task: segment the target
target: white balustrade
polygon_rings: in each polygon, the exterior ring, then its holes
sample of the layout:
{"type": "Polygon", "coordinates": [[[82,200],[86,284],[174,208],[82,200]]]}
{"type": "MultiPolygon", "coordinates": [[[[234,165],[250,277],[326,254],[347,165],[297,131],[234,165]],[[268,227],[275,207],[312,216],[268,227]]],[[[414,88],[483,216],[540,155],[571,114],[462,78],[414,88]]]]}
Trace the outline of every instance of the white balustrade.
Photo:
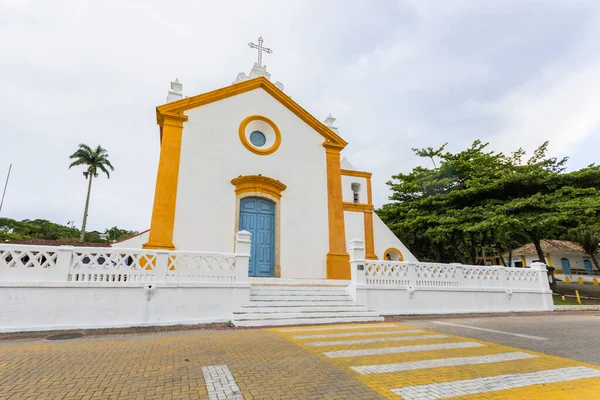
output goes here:
{"type": "Polygon", "coordinates": [[[520,268],[496,266],[483,266],[414,262],[404,262],[384,260],[364,260],[364,243],[356,238],[349,243],[348,250],[351,257],[352,280],[355,285],[360,285],[364,288],[378,286],[395,286],[409,288],[443,288],[470,289],[476,288],[527,289],[548,289],[545,264],[538,263],[530,268],[520,268]]]}
{"type": "Polygon", "coordinates": [[[183,282],[204,283],[215,282],[226,283],[247,282],[251,241],[249,232],[241,231],[236,236],[236,253],[217,253],[114,248],[103,247],[39,246],[0,244],[0,282],[64,282],[110,286],[145,284],[153,282],[183,282]]]}

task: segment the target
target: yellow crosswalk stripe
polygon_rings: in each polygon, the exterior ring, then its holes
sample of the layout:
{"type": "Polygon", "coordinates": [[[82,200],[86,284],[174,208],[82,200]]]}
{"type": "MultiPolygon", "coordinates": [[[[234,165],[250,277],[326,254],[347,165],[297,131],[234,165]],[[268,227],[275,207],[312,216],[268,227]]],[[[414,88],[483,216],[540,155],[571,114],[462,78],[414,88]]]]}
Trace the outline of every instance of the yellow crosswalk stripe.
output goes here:
{"type": "Polygon", "coordinates": [[[429,398],[450,398],[455,394],[461,399],[542,399],[546,400],[565,399],[600,399],[600,377],[591,377],[600,367],[572,360],[477,340],[445,334],[445,337],[436,337],[440,332],[419,328],[413,340],[400,341],[364,340],[371,338],[383,339],[398,336],[398,330],[410,331],[417,328],[404,325],[385,323],[378,329],[376,324],[369,324],[367,329],[360,329],[360,325],[330,326],[320,326],[322,332],[308,329],[300,334],[273,329],[272,331],[352,375],[369,388],[387,398],[400,400],[400,393],[409,394],[401,388],[411,388],[411,399],[428,398],[424,394],[421,398],[414,394],[417,389],[425,392],[430,390],[429,398]],[[452,382],[466,382],[474,388],[487,388],[485,382],[491,382],[501,389],[479,393],[467,394],[454,389],[452,382]],[[372,370],[368,366],[380,366],[384,364],[400,365],[399,370],[390,372],[383,370],[366,374],[358,371],[372,370]],[[569,381],[557,382],[556,374],[551,370],[566,371],[581,375],[569,377],[569,381]],[[480,361],[487,356],[492,356],[493,362],[473,363],[453,361],[473,357],[480,361]],[[437,347],[458,346],[455,348],[442,348],[416,352],[429,344],[437,347]],[[417,362],[426,367],[406,368],[412,362],[417,362]],[[477,347],[460,347],[460,343],[474,343],[477,347]],[[530,377],[532,384],[517,380],[521,377],[530,377]],[[549,379],[547,384],[533,384],[537,380],[549,379]],[[403,349],[396,354],[393,349],[403,349]],[[341,355],[332,359],[331,354],[341,355]],[[510,354],[522,354],[518,358],[510,354]],[[438,392],[448,390],[446,395],[438,392]],[[503,375],[507,378],[494,378],[503,375]],[[589,397],[592,392],[596,397],[589,397]],[[443,359],[452,361],[435,361],[443,359]]]}

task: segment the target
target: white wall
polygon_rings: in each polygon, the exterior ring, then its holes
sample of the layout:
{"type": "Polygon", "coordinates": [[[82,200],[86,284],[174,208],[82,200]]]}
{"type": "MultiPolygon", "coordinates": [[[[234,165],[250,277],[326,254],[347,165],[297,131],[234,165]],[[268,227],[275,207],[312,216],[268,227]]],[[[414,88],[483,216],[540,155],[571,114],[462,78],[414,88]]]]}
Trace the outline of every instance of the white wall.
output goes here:
{"type": "Polygon", "coordinates": [[[187,111],[189,119],[184,125],[173,242],[178,250],[207,250],[218,252],[229,252],[233,251],[236,215],[235,210],[236,195],[231,180],[241,175],[261,174],[281,181],[288,187],[282,194],[281,204],[280,261],[282,278],[326,278],[326,255],[329,249],[328,230],[327,185],[325,150],[322,145],[324,138],[262,89],[257,89],[239,95],[187,111]],[[262,115],[272,120],[281,130],[281,144],[278,150],[267,156],[257,155],[246,149],[240,142],[238,128],[243,119],[252,114],[262,115]]]}
{"type": "Polygon", "coordinates": [[[346,243],[348,243],[354,239],[358,239],[364,242],[364,214],[361,212],[344,211],[345,227],[346,239],[346,243]]]}
{"type": "Polygon", "coordinates": [[[416,289],[412,294],[407,288],[389,287],[383,287],[371,288],[363,287],[356,289],[356,295],[360,303],[365,305],[383,315],[451,314],[458,313],[476,313],[542,311],[553,311],[554,307],[551,291],[513,289],[510,298],[505,289],[474,289],[458,290],[439,288],[426,288],[416,289]]]}
{"type": "Polygon", "coordinates": [[[384,252],[389,248],[396,248],[402,252],[405,261],[418,261],[416,258],[408,249],[394,234],[377,215],[375,212],[373,218],[374,231],[375,253],[379,259],[384,259],[384,252]]]}
{"type": "Polygon", "coordinates": [[[111,244],[111,247],[116,248],[120,248],[141,249],[143,244],[147,243],[149,239],[149,230],[133,237],[120,242],[111,244]]]}
{"type": "Polygon", "coordinates": [[[150,296],[143,286],[117,287],[107,287],[88,285],[69,286],[63,283],[54,285],[39,283],[35,285],[13,284],[0,284],[0,332],[38,330],[95,328],[187,324],[215,322],[226,322],[232,319],[233,311],[246,302],[249,295],[249,285],[221,285],[213,283],[201,287],[197,284],[188,287],[184,284],[158,286],[150,296]]]}
{"type": "Polygon", "coordinates": [[[352,189],[351,184],[355,182],[360,184],[359,199],[358,203],[368,204],[367,179],[362,177],[357,177],[342,175],[342,194],[344,202],[354,202],[354,198],[352,189]]]}

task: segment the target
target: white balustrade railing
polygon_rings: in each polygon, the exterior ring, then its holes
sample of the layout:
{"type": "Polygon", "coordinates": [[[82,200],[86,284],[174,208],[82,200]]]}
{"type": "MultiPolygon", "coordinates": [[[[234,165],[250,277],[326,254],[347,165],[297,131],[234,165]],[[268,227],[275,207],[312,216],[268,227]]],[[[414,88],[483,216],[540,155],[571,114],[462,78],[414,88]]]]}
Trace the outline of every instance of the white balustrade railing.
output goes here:
{"type": "Polygon", "coordinates": [[[0,244],[0,282],[53,282],[90,283],[109,286],[118,285],[131,285],[154,282],[197,283],[220,282],[224,283],[247,282],[251,241],[249,232],[241,231],[236,234],[236,246],[235,253],[218,253],[109,248],[100,247],[42,246],[0,244]]]}
{"type": "Polygon", "coordinates": [[[508,289],[549,289],[545,264],[537,263],[526,269],[520,268],[496,266],[481,266],[454,264],[447,264],[416,262],[402,262],[383,260],[365,260],[364,242],[355,239],[349,243],[348,249],[351,257],[351,270],[353,284],[364,287],[385,286],[389,287],[396,286],[414,289],[419,288],[438,288],[442,290],[446,288],[483,289],[489,288],[508,289]]]}

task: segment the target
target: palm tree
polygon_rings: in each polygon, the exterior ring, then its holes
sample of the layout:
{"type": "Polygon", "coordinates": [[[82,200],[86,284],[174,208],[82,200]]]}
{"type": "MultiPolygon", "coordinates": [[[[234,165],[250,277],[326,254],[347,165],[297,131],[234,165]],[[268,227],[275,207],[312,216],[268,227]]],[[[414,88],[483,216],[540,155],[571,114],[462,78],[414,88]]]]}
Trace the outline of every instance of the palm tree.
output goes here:
{"type": "Polygon", "coordinates": [[[587,226],[583,226],[570,231],[571,240],[577,243],[582,247],[585,254],[589,255],[597,269],[600,270],[600,266],[596,257],[596,254],[600,248],[600,231],[596,229],[587,226]]]}
{"type": "Polygon", "coordinates": [[[75,166],[84,165],[87,169],[83,172],[83,176],[88,180],[88,187],[82,226],[80,236],[80,242],[83,242],[85,233],[89,206],[90,195],[93,177],[98,177],[99,171],[104,172],[109,179],[110,175],[108,169],[114,172],[114,168],[108,159],[108,154],[106,150],[99,145],[95,150],[84,144],[79,144],[79,148],[69,157],[74,161],[70,164],[69,169],[75,166]]]}

